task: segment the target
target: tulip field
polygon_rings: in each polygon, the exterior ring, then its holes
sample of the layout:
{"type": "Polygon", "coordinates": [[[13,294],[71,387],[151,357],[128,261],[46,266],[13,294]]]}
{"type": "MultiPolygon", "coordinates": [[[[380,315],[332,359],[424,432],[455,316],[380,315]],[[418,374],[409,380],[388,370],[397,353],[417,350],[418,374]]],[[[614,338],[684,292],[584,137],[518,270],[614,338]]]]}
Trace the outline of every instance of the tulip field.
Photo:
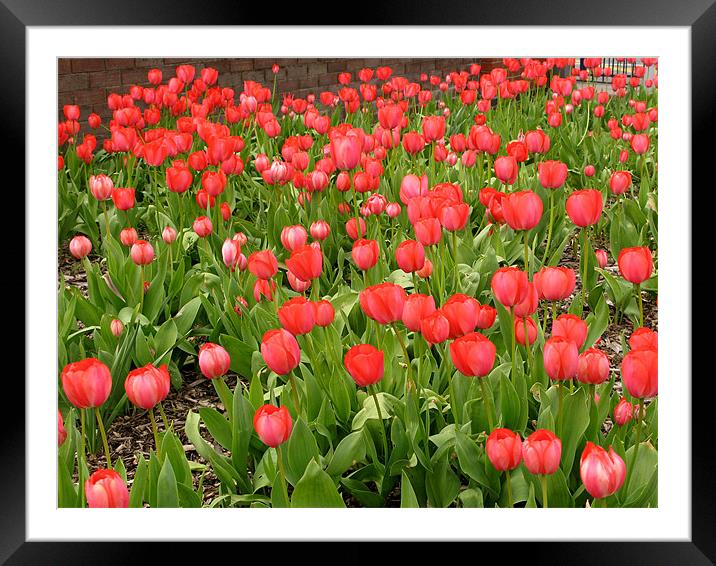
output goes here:
{"type": "Polygon", "coordinates": [[[143,83],[108,96],[109,120],[63,100],[58,127],[58,416],[57,503],[59,507],[568,507],[573,508],[656,507],[658,431],[657,340],[658,204],[657,183],[658,61],[653,58],[616,58],[629,72],[617,72],[602,58],[505,58],[493,69],[476,63],[447,74],[402,77],[386,66],[336,74],[337,86],[302,97],[253,81],[225,85],[216,70],[199,64],[178,66],[173,74],[152,68],[143,83]]]}

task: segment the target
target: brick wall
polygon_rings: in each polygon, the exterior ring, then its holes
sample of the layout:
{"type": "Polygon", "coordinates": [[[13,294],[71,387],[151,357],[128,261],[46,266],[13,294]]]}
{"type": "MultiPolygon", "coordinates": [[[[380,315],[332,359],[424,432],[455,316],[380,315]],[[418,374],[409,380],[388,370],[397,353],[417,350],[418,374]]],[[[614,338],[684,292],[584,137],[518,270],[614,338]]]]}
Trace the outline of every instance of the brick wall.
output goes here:
{"type": "MultiPolygon", "coordinates": [[[[99,114],[106,125],[111,116],[106,101],[111,92],[127,93],[131,85],[148,86],[147,71],[155,67],[162,70],[164,82],[174,74],[176,66],[183,64],[193,64],[198,73],[205,65],[219,70],[219,86],[242,90],[244,80],[252,80],[260,82],[271,88],[274,78],[271,68],[275,62],[280,68],[277,78],[277,90],[279,94],[289,92],[302,97],[313,91],[316,95],[325,90],[337,91],[340,86],[337,79],[339,73],[345,71],[352,73],[356,81],[358,71],[364,67],[391,66],[395,74],[417,81],[421,73],[444,75],[448,72],[458,70],[468,70],[471,63],[480,63],[486,71],[501,63],[501,59],[424,59],[406,58],[366,59],[362,58],[342,59],[321,58],[317,59],[257,59],[125,58],[60,58],[58,62],[58,118],[63,119],[61,107],[65,104],[78,104],[81,109],[81,121],[84,129],[86,118],[92,112],[99,114]]],[[[358,82],[354,82],[351,86],[358,87],[358,82]]]]}

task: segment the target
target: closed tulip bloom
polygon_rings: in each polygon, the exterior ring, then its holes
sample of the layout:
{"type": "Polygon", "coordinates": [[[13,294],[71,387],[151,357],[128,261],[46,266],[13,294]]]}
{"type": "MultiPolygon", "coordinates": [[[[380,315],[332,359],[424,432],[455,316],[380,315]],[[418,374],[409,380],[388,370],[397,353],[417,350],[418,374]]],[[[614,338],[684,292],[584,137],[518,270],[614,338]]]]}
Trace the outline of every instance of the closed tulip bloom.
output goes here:
{"type": "Polygon", "coordinates": [[[415,332],[419,332],[421,328],[421,323],[422,319],[436,311],[434,299],[432,295],[426,295],[418,293],[414,293],[407,296],[404,306],[402,316],[402,320],[408,330],[415,332]]]}
{"type": "Polygon", "coordinates": [[[485,446],[486,453],[491,463],[496,470],[500,472],[516,469],[522,461],[522,441],[519,434],[506,428],[499,428],[493,430],[487,438],[485,446]]]}
{"type": "Polygon", "coordinates": [[[630,144],[633,151],[637,154],[644,154],[649,149],[650,143],[650,137],[646,134],[637,134],[632,137],[630,144]]]}
{"type": "Polygon", "coordinates": [[[493,369],[496,353],[496,347],[490,340],[480,333],[476,332],[472,332],[454,340],[450,345],[450,353],[451,359],[457,370],[465,376],[484,377],[493,369]]]}
{"type": "Polygon", "coordinates": [[[537,326],[533,319],[529,318],[518,318],[516,317],[514,322],[515,338],[520,345],[525,346],[525,320],[527,324],[527,339],[529,344],[531,345],[535,343],[537,336],[537,326]]]}
{"type": "Polygon", "coordinates": [[[562,187],[566,181],[568,173],[568,168],[566,164],[559,161],[550,160],[539,163],[538,168],[538,173],[540,184],[547,189],[556,189],[562,187]]]}
{"type": "Polygon", "coordinates": [[[231,271],[235,270],[238,264],[241,253],[241,248],[238,241],[228,238],[224,242],[221,249],[223,262],[231,271]]]}
{"type": "Polygon", "coordinates": [[[626,398],[621,398],[617,404],[614,409],[614,422],[619,426],[623,426],[632,420],[634,413],[634,407],[626,398]]]}
{"type": "Polygon", "coordinates": [[[182,193],[188,190],[191,186],[193,182],[193,176],[189,168],[185,165],[178,167],[174,165],[167,168],[165,176],[167,187],[170,191],[177,193],[182,193]]]}
{"type": "Polygon", "coordinates": [[[278,375],[286,375],[298,366],[300,359],[300,349],[295,337],[285,329],[281,328],[267,331],[263,336],[260,350],[263,358],[268,367],[278,375]]]}
{"type": "Polygon", "coordinates": [[[98,174],[100,175],[90,177],[89,182],[90,191],[96,200],[103,201],[107,200],[111,197],[114,187],[112,179],[108,176],[104,174],[98,174]]]}
{"type": "Polygon", "coordinates": [[[89,508],[129,508],[129,491],[124,481],[118,473],[110,469],[102,469],[94,472],[86,481],[84,486],[87,503],[89,508]]]}
{"type": "Polygon", "coordinates": [[[328,223],[324,220],[320,220],[312,223],[310,227],[310,233],[313,238],[317,240],[322,241],[326,239],[330,233],[330,227],[328,223]]]}
{"type": "Polygon", "coordinates": [[[290,256],[285,262],[288,269],[299,279],[303,281],[310,281],[317,278],[321,275],[323,264],[323,255],[321,250],[311,245],[304,245],[292,251],[290,256]]]}
{"type": "Polygon", "coordinates": [[[580,349],[584,343],[588,332],[588,327],[585,321],[573,314],[561,314],[554,322],[552,329],[552,335],[556,337],[562,337],[572,341],[576,344],[577,348],[580,349]]]}
{"type": "Polygon", "coordinates": [[[199,348],[198,358],[200,369],[203,375],[209,379],[212,379],[224,375],[228,372],[230,365],[230,355],[222,346],[213,343],[207,342],[199,348]]]}
{"type": "MultiPolygon", "coordinates": [[[[274,280],[257,279],[254,284],[253,291],[253,295],[256,302],[260,302],[264,298],[269,301],[273,300],[275,289],[276,291],[276,284],[274,280]]],[[[289,272],[289,282],[291,276],[289,272]]]]}
{"type": "Polygon", "coordinates": [[[658,350],[658,333],[646,327],[641,327],[633,331],[629,339],[629,345],[632,350],[646,350],[644,349],[658,350]]]}
{"type": "Polygon", "coordinates": [[[425,250],[423,244],[414,240],[404,240],[397,248],[395,254],[398,265],[405,273],[410,273],[422,269],[425,263],[425,250]]]}
{"type": "Polygon", "coordinates": [[[322,300],[313,303],[314,311],[314,317],[316,324],[321,327],[326,327],[332,323],[335,317],[335,310],[329,300],[322,300]]]}
{"type": "Polygon", "coordinates": [[[427,116],[423,118],[422,125],[422,129],[425,140],[429,143],[433,141],[443,139],[445,134],[446,126],[446,121],[444,117],[440,116],[427,116]]]}
{"type": "Polygon", "coordinates": [[[633,247],[622,249],[618,257],[618,264],[621,275],[626,280],[634,284],[640,284],[649,279],[653,270],[653,261],[651,252],[648,247],[633,247]]]}
{"type": "Polygon", "coordinates": [[[562,300],[568,298],[574,290],[576,283],[576,275],[572,269],[565,267],[545,267],[536,272],[534,278],[534,282],[540,298],[550,301],[562,300]]]}
{"type": "Polygon", "coordinates": [[[356,136],[348,136],[336,135],[330,142],[331,155],[336,167],[341,170],[349,170],[353,169],[357,166],[360,159],[362,148],[362,141],[356,136]]]}
{"type": "Polygon", "coordinates": [[[72,238],[69,245],[69,249],[71,254],[77,259],[82,259],[87,256],[90,252],[92,248],[92,243],[87,237],[82,235],[79,235],[72,238]]]}
{"type": "Polygon", "coordinates": [[[433,272],[433,265],[430,260],[426,258],[425,263],[422,269],[421,269],[416,272],[418,276],[424,279],[430,277],[433,272]]]}
{"type": "Polygon", "coordinates": [[[384,352],[376,348],[369,344],[359,344],[349,349],[344,358],[344,364],[347,371],[352,378],[359,387],[369,386],[381,380],[384,374],[384,352]]]}
{"type": "Polygon", "coordinates": [[[527,317],[536,312],[539,300],[537,289],[533,282],[528,281],[528,291],[523,301],[522,301],[513,307],[513,314],[517,317],[527,317]]]}
{"type": "Polygon", "coordinates": [[[658,393],[658,352],[655,350],[632,350],[622,359],[621,371],[622,379],[627,389],[632,396],[640,399],[655,397],[658,393]]]}
{"type": "Polygon", "coordinates": [[[286,406],[279,408],[272,405],[264,405],[256,411],[253,420],[254,429],[263,443],[270,447],[275,448],[288,440],[290,437],[292,429],[292,418],[286,406]]]}
{"type": "Polygon", "coordinates": [[[276,275],[278,268],[277,260],[272,251],[267,250],[251,253],[248,258],[248,269],[253,275],[259,279],[267,280],[276,275]]]}
{"type": "Polygon", "coordinates": [[[399,215],[401,211],[401,207],[399,203],[395,202],[391,202],[386,205],[385,211],[389,218],[393,219],[399,215]]]}
{"type": "Polygon", "coordinates": [[[170,386],[170,376],[166,365],[162,365],[159,369],[150,363],[140,368],[135,369],[128,374],[124,385],[127,398],[136,406],[146,410],[150,409],[166,398],[169,392],[170,386]]]}
{"type": "Polygon", "coordinates": [[[480,311],[480,305],[477,300],[464,294],[454,294],[446,301],[441,310],[449,322],[450,330],[448,338],[453,339],[463,336],[474,331],[477,325],[480,311]]]}
{"type": "Polygon", "coordinates": [[[359,295],[359,301],[362,309],[367,316],[381,324],[389,324],[401,320],[405,302],[407,298],[405,290],[401,286],[388,282],[365,288],[359,295]]]}
{"type": "Polygon", "coordinates": [[[562,449],[562,444],[560,439],[551,431],[544,429],[538,429],[523,441],[522,448],[522,454],[525,466],[531,474],[551,475],[556,472],[560,464],[562,449]]]}
{"type": "Polygon", "coordinates": [[[439,243],[442,237],[442,227],[440,221],[436,218],[424,218],[417,221],[413,226],[416,235],[416,239],[424,246],[430,246],[439,243]]]}
{"type": "Polygon", "coordinates": [[[112,192],[112,199],[117,209],[125,211],[134,207],[135,203],[135,188],[119,188],[115,187],[112,192]]]}
{"type": "Polygon", "coordinates": [[[282,230],[280,237],[282,245],[288,250],[291,251],[306,244],[308,235],[305,229],[299,225],[295,225],[293,226],[285,226],[282,230]]]}
{"type": "Polygon", "coordinates": [[[580,476],[587,492],[596,499],[604,498],[614,494],[622,487],[626,476],[626,464],[610,445],[608,452],[603,448],[588,441],[580,459],[580,476]]]}
{"type": "Polygon", "coordinates": [[[447,318],[441,309],[437,309],[421,319],[420,326],[420,331],[424,339],[431,345],[441,343],[448,339],[450,328],[450,324],[447,318]]]}
{"type": "Polygon", "coordinates": [[[602,195],[600,191],[592,189],[576,190],[567,198],[566,205],[566,211],[573,223],[577,226],[582,228],[596,224],[600,217],[603,207],[602,195]]]}
{"type": "Polygon", "coordinates": [[[135,244],[138,240],[138,235],[136,229],[132,228],[124,228],[120,233],[120,241],[126,246],[131,246],[135,244]]]}
{"type": "Polygon", "coordinates": [[[358,226],[356,223],[356,218],[352,218],[346,222],[346,232],[351,239],[354,240],[365,237],[367,230],[365,221],[361,218],[359,218],[358,226]]]}
{"type": "Polygon", "coordinates": [[[366,271],[376,265],[379,255],[379,250],[377,240],[357,239],[353,245],[351,255],[357,267],[362,270],[366,271]]]}
{"type": "Polygon", "coordinates": [[[177,237],[177,231],[170,226],[166,226],[162,232],[162,239],[167,245],[171,245],[175,241],[177,237]]]}
{"type": "Polygon", "coordinates": [[[617,195],[625,193],[629,188],[631,186],[632,180],[631,174],[627,171],[615,171],[611,176],[609,182],[610,191],[614,194],[617,195]]]}
{"type": "Polygon", "coordinates": [[[519,170],[518,163],[514,156],[508,156],[500,156],[495,159],[494,166],[495,176],[506,185],[513,185],[516,181],[519,170]]]}
{"type": "Polygon", "coordinates": [[[579,355],[577,374],[577,378],[580,382],[595,385],[605,382],[609,376],[610,365],[608,356],[603,352],[595,348],[590,348],[579,355]]]}
{"type": "Polygon", "coordinates": [[[598,248],[595,252],[596,259],[598,264],[601,269],[605,268],[608,262],[608,256],[606,251],[598,248]]]}
{"type": "Polygon", "coordinates": [[[529,290],[527,273],[515,267],[505,267],[496,270],[492,277],[491,286],[493,293],[499,302],[504,306],[508,308],[520,303],[525,299],[529,290]]]}
{"type": "Polygon", "coordinates": [[[585,176],[589,177],[593,177],[595,174],[595,167],[592,165],[589,165],[585,166],[584,171],[585,176]]]}
{"type": "Polygon", "coordinates": [[[122,333],[124,329],[123,323],[118,319],[114,319],[111,321],[110,328],[111,332],[114,336],[118,338],[122,333]]]}
{"type": "Polygon", "coordinates": [[[64,424],[62,415],[58,409],[57,414],[58,438],[58,447],[62,445],[65,441],[67,437],[67,433],[64,424]]]}
{"type": "Polygon", "coordinates": [[[137,265],[148,265],[154,260],[154,250],[150,243],[144,240],[139,240],[134,244],[132,245],[130,253],[132,261],[137,265]]]}
{"type": "Polygon", "coordinates": [[[401,202],[406,205],[413,198],[417,196],[423,196],[427,195],[429,189],[428,184],[428,178],[426,174],[421,177],[412,174],[408,174],[402,179],[399,193],[401,202]]]}
{"type": "Polygon", "coordinates": [[[110,370],[106,365],[95,358],[87,358],[80,361],[67,364],[60,375],[64,392],[71,404],[80,409],[99,407],[106,401],[110,393],[112,385],[112,378],[110,370]]]}
{"type": "Polygon", "coordinates": [[[565,380],[572,379],[577,373],[579,354],[577,345],[573,341],[566,338],[553,336],[546,341],[543,350],[543,356],[544,368],[551,380],[565,380]]]}
{"type": "Polygon", "coordinates": [[[489,305],[480,305],[478,314],[477,323],[477,328],[482,329],[489,329],[494,323],[496,319],[497,314],[497,310],[493,307],[489,305]]]}
{"type": "Polygon", "coordinates": [[[294,335],[301,335],[309,333],[313,328],[315,324],[315,305],[303,297],[294,297],[283,304],[278,310],[278,317],[282,327],[294,335]]]}
{"type": "Polygon", "coordinates": [[[452,232],[461,230],[466,226],[470,213],[470,206],[466,203],[462,202],[459,203],[443,206],[440,211],[440,222],[445,229],[452,232]]]}

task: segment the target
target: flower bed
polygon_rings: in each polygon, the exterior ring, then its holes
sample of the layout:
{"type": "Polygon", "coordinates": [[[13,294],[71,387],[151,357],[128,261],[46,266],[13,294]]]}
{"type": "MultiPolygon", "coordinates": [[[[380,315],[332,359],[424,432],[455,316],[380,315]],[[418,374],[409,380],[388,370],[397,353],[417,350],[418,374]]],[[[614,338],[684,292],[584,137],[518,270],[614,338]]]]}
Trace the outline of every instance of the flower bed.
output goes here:
{"type": "Polygon", "coordinates": [[[657,505],[657,61],[645,58],[633,61],[634,76],[616,75],[601,89],[591,79],[611,74],[600,59],[583,59],[580,71],[572,59],[508,59],[487,74],[476,64],[443,77],[423,76],[415,83],[385,67],[338,74],[342,89],[296,98],[255,82],[225,86],[215,69],[181,65],[171,78],[150,70],[146,84],[107,97],[113,117],[107,128],[95,114],[87,122],[105,141],[79,129],[80,108],[68,104],[58,128],[59,256],[58,502],[60,507],[344,507],[644,507],[657,505]]]}

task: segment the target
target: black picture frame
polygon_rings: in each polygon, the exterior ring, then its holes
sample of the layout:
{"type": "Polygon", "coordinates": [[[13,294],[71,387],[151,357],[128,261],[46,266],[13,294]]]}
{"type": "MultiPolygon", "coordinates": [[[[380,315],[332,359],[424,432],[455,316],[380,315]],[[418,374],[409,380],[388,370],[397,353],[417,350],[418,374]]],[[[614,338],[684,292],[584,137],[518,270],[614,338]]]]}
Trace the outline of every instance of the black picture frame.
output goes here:
{"type": "MultiPolygon", "coordinates": [[[[443,25],[686,26],[691,28],[692,84],[692,185],[713,192],[713,181],[710,169],[714,124],[713,102],[716,85],[716,5],[713,0],[666,1],[660,0],[578,2],[567,0],[525,3],[509,0],[490,2],[463,0],[446,3],[433,0],[412,4],[404,0],[372,9],[359,6],[340,20],[355,25],[367,24],[406,25],[443,25]]],[[[268,15],[261,3],[213,2],[210,9],[185,0],[143,2],[126,0],[120,4],[82,0],[51,2],[36,0],[0,0],[0,68],[7,78],[0,90],[0,106],[3,110],[6,151],[17,163],[20,151],[25,153],[26,76],[26,26],[58,25],[217,25],[278,24],[279,14],[268,15]]],[[[713,480],[711,426],[707,419],[711,414],[713,380],[705,374],[692,382],[692,537],[690,542],[617,542],[509,543],[509,549],[494,549],[509,558],[507,563],[598,564],[714,564],[716,557],[716,484],[713,480]]],[[[9,564],[71,564],[122,563],[140,558],[144,563],[161,554],[166,560],[165,545],[146,543],[26,543],[25,478],[25,383],[19,372],[4,379],[4,398],[13,400],[14,416],[6,412],[0,442],[2,446],[0,534],[0,560],[9,564]]],[[[315,24],[316,5],[301,16],[287,11],[286,24],[315,24]]],[[[179,549],[186,563],[195,555],[206,556],[204,545],[182,544],[179,549]]],[[[684,352],[684,375],[664,378],[686,380],[698,374],[691,369],[692,352],[684,352]]],[[[32,355],[31,335],[26,335],[25,356],[32,355]]],[[[212,543],[212,554],[223,551],[228,545],[212,543]]],[[[242,560],[246,558],[245,551],[258,545],[243,544],[242,560]]],[[[677,189],[685,192],[690,190],[687,178],[684,186],[677,189]]],[[[21,184],[24,179],[24,168],[18,168],[21,184]]],[[[359,550],[367,559],[370,555],[362,545],[359,550]]],[[[20,287],[14,279],[14,297],[20,287]]],[[[690,229],[689,218],[683,224],[690,229]]],[[[272,545],[272,557],[278,548],[272,545]]]]}

